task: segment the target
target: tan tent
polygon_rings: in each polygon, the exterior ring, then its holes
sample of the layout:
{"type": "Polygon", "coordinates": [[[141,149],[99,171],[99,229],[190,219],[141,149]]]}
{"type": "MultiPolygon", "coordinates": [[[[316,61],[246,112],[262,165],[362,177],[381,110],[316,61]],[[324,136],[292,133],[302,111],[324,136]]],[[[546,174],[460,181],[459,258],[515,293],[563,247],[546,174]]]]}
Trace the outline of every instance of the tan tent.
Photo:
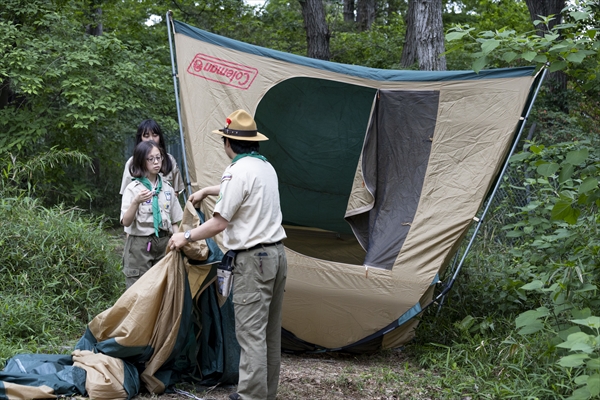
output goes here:
{"type": "MultiPolygon", "coordinates": [[[[229,163],[219,136],[210,132],[225,125],[226,116],[240,107],[254,114],[258,129],[271,139],[261,144],[261,151],[278,171],[284,222],[288,237],[285,243],[289,267],[283,313],[284,347],[291,350],[373,349],[399,346],[412,337],[417,315],[431,300],[438,280],[479,211],[508,154],[520,124],[535,77],[532,68],[505,69],[476,72],[468,71],[429,72],[380,70],[311,59],[241,43],[174,21],[172,26],[175,48],[179,96],[189,179],[194,190],[219,183],[222,172],[229,163]]],[[[210,217],[214,203],[209,203],[204,211],[210,217]]]]}

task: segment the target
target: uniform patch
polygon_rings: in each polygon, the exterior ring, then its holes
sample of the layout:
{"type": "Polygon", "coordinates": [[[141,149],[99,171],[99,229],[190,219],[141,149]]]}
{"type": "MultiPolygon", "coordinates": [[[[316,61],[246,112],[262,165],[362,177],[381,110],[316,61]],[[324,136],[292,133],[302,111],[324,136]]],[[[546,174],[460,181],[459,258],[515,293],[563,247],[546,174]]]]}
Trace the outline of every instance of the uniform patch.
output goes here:
{"type": "Polygon", "coordinates": [[[231,173],[227,173],[222,176],[221,182],[227,181],[232,179],[232,175],[231,173]]]}
{"type": "Polygon", "coordinates": [[[165,194],[166,200],[170,202],[171,200],[171,192],[169,191],[165,191],[165,194]]]}
{"type": "Polygon", "coordinates": [[[146,201],[145,200],[145,204],[150,204],[152,202],[152,198],[146,201]]]}

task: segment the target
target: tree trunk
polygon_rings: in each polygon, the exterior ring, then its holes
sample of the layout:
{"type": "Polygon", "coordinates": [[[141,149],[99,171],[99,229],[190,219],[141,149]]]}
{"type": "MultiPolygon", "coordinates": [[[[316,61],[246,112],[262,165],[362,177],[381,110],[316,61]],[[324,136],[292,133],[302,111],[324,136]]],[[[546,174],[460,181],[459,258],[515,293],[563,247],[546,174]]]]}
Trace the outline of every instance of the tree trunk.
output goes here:
{"type": "Polygon", "coordinates": [[[86,33],[93,36],[101,36],[103,33],[102,18],[102,14],[101,1],[96,1],[92,0],[89,5],[90,7],[90,17],[91,23],[86,26],[86,33]]]}
{"type": "Polygon", "coordinates": [[[355,20],[355,14],[354,16],[355,8],[355,0],[344,0],[343,3],[343,16],[344,22],[354,22],[355,20]]]}
{"type": "Polygon", "coordinates": [[[407,17],[407,33],[401,61],[402,66],[409,66],[413,64],[416,56],[420,70],[431,71],[435,71],[446,70],[446,58],[439,56],[445,52],[444,41],[444,36],[442,20],[442,4],[440,0],[411,0],[407,17]],[[407,46],[412,47],[407,49],[407,46]]]}
{"type": "Polygon", "coordinates": [[[540,20],[540,16],[546,17],[550,15],[555,15],[555,18],[550,22],[548,27],[542,24],[536,25],[538,35],[541,36],[554,26],[562,21],[561,12],[565,5],[566,0],[526,0],[526,4],[528,8],[532,22],[536,20],[540,20]]]}
{"type": "Polygon", "coordinates": [[[0,88],[0,109],[4,108],[8,105],[10,97],[11,92],[10,89],[10,82],[9,78],[5,78],[1,83],[0,88]]]}
{"type": "Polygon", "coordinates": [[[312,58],[324,60],[330,60],[330,55],[329,43],[330,33],[325,18],[325,13],[323,4],[323,0],[299,0],[301,5],[307,38],[307,55],[312,58]]]}
{"type": "Polygon", "coordinates": [[[372,24],[375,19],[375,0],[357,0],[357,23],[359,31],[366,31],[370,29],[372,24]]]}
{"type": "MultiPolygon", "coordinates": [[[[526,2],[532,22],[536,20],[541,20],[540,16],[548,17],[550,15],[555,15],[554,19],[546,26],[543,24],[539,24],[535,25],[538,35],[543,36],[556,25],[562,23],[562,18],[561,14],[562,10],[565,6],[566,0],[526,0],[526,2]]],[[[547,80],[549,83],[550,90],[557,93],[564,93],[567,89],[567,75],[562,71],[556,71],[549,74],[547,80]]],[[[563,111],[568,112],[566,101],[562,101],[560,107],[563,111]]],[[[565,96],[560,96],[559,98],[565,98],[565,96]]]]}
{"type": "Polygon", "coordinates": [[[415,30],[415,11],[416,9],[415,4],[416,0],[409,0],[408,10],[404,19],[405,23],[406,29],[404,44],[402,51],[401,59],[400,63],[402,67],[407,68],[411,67],[416,61],[417,45],[415,30]]]}

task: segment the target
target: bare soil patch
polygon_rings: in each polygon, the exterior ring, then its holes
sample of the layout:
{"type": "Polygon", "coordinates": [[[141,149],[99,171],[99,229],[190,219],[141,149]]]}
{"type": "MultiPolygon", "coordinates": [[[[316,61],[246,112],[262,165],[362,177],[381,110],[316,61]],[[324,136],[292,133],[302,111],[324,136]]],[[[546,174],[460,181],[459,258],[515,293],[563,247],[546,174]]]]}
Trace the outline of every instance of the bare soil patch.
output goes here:
{"type": "MultiPolygon", "coordinates": [[[[420,400],[441,398],[440,388],[434,386],[438,379],[427,380],[431,372],[417,367],[411,359],[400,350],[387,350],[375,354],[365,355],[358,355],[334,353],[308,354],[283,354],[279,388],[277,399],[337,399],[360,400],[387,400],[410,399],[420,400]],[[432,384],[423,384],[429,380],[432,384]]],[[[178,393],[164,394],[160,396],[140,395],[136,399],[150,398],[177,399],[228,400],[228,395],[236,390],[236,385],[211,387],[195,386],[189,383],[177,384],[178,393]]]]}

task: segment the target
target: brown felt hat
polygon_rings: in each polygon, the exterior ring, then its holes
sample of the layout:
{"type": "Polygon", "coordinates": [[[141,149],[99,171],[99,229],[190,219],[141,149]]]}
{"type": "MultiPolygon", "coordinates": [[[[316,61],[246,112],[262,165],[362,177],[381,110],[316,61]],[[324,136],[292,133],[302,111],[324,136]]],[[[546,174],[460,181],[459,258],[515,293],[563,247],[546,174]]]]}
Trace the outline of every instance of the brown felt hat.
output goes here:
{"type": "Polygon", "coordinates": [[[226,125],[223,129],[213,130],[212,132],[231,139],[249,141],[262,141],[269,140],[268,137],[257,131],[257,126],[252,116],[247,112],[240,109],[230,114],[226,120],[226,125]]]}

